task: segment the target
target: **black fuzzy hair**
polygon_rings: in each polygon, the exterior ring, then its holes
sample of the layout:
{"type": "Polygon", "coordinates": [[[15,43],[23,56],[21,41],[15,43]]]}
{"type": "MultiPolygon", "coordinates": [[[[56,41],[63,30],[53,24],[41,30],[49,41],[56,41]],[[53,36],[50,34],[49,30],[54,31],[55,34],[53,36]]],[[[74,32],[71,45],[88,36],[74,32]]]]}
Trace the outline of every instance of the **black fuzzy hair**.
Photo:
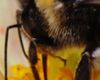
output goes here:
{"type": "Polygon", "coordinates": [[[76,2],[81,0],[54,0],[52,4],[47,7],[43,7],[39,4],[39,0],[24,0],[29,2],[26,5],[22,4],[22,8],[23,10],[21,18],[23,25],[23,26],[27,33],[29,33],[32,38],[36,38],[36,43],[38,44],[42,44],[48,46],[52,48],[63,48],[61,47],[66,46],[70,45],[70,46],[74,45],[78,45],[78,46],[82,44],[86,45],[86,48],[83,54],[82,58],[76,71],[76,75],[75,80],[90,80],[91,67],[90,62],[92,60],[91,57],[96,47],[100,46],[100,4],[89,3],[84,0],[82,0],[84,2],[76,2]],[[85,54],[85,52],[88,52],[88,54],[85,54]],[[83,70],[84,72],[83,74],[83,70]]]}
{"type": "MultiPolygon", "coordinates": [[[[99,21],[100,23],[99,16],[99,6],[97,6],[90,4],[81,4],[81,3],[75,7],[73,5],[69,4],[72,6],[68,6],[67,0],[59,0],[59,2],[63,4],[63,7],[60,9],[58,9],[56,10],[54,5],[52,5],[49,7],[42,9],[42,7],[37,5],[39,0],[24,0],[28,2],[27,7],[25,7],[23,8],[22,21],[24,21],[25,25],[29,25],[29,27],[25,27],[30,30],[33,37],[37,38],[40,42],[45,41],[47,41],[47,43],[53,44],[70,45],[77,44],[75,45],[83,44],[87,44],[88,42],[93,40],[97,42],[98,43],[100,39],[99,34],[100,34],[100,30],[99,21]]],[[[72,4],[77,0],[72,0],[70,0],[74,2],[72,4]]],[[[56,0],[54,2],[55,4],[56,0]]],[[[79,1],[81,1],[82,0],[78,0],[79,1]]],[[[44,43],[46,42],[42,42],[44,43]]]]}

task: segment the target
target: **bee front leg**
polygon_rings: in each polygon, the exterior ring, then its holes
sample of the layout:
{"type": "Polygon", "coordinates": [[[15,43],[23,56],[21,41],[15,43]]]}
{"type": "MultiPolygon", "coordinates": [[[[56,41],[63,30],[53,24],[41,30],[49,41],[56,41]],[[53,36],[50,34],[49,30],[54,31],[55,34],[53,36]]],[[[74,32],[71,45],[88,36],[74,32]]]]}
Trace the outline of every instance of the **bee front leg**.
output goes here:
{"type": "Polygon", "coordinates": [[[4,48],[5,46],[4,55],[4,62],[5,66],[4,64],[5,70],[5,80],[8,80],[8,65],[7,60],[8,62],[8,56],[7,58],[8,54],[7,56],[8,52],[8,43],[9,33],[10,29],[16,28],[20,28],[21,26],[21,24],[16,24],[12,25],[8,27],[7,26],[5,37],[5,44],[4,48]]]}
{"type": "MultiPolygon", "coordinates": [[[[19,36],[22,49],[23,52],[25,56],[29,61],[31,65],[31,67],[35,80],[40,80],[39,74],[38,71],[35,66],[37,63],[38,59],[37,56],[38,58],[35,44],[35,41],[33,40],[31,40],[29,48],[29,56],[27,56],[26,51],[25,53],[24,47],[21,36],[21,32],[19,31],[23,28],[21,26],[21,29],[18,29],[19,36]]],[[[17,23],[19,24],[20,23],[21,25],[21,18],[22,12],[19,10],[17,10],[16,13],[17,23]]],[[[24,34],[28,37],[26,34],[26,33],[24,34]]],[[[23,33],[24,33],[24,32],[23,31],[23,33]]]]}
{"type": "Polygon", "coordinates": [[[35,80],[40,80],[39,74],[38,71],[35,66],[37,64],[38,60],[37,51],[36,52],[36,47],[33,41],[30,42],[29,51],[29,59],[31,66],[33,74],[34,74],[35,80]]]}

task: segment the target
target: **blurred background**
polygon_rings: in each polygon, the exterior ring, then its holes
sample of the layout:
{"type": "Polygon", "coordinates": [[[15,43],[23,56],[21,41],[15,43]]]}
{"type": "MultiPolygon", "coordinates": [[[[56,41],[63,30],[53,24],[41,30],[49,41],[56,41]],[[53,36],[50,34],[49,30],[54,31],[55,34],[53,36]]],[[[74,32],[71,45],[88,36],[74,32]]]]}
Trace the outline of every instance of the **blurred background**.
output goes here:
{"type": "MultiPolygon", "coordinates": [[[[4,48],[5,36],[6,28],[11,25],[16,24],[16,10],[19,9],[18,5],[16,0],[9,0],[11,1],[7,0],[0,0],[0,72],[3,76],[4,74],[4,48]]],[[[27,61],[24,57],[20,48],[20,46],[18,36],[17,31],[16,29],[12,29],[12,31],[11,29],[9,35],[8,48],[9,46],[8,53],[8,65],[9,67],[7,68],[10,68],[10,66],[17,65],[17,64],[21,64],[27,66],[28,66],[28,62],[27,61]]]]}

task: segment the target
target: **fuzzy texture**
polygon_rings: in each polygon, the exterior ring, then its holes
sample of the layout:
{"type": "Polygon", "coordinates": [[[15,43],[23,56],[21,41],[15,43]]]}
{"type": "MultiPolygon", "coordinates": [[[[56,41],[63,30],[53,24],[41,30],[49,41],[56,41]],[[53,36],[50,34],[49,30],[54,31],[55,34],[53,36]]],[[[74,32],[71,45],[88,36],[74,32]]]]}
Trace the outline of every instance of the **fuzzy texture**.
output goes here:
{"type": "MultiPolygon", "coordinates": [[[[99,15],[96,14],[99,14],[99,6],[94,6],[96,5],[88,4],[91,6],[85,5],[80,5],[74,8],[72,4],[74,3],[72,3],[68,4],[68,3],[64,1],[65,2],[58,1],[54,1],[53,4],[48,7],[47,7],[43,9],[42,10],[42,6],[38,6],[38,8],[43,15],[42,16],[44,17],[48,24],[47,25],[45,30],[44,31],[48,33],[48,36],[54,39],[54,42],[58,42],[59,46],[60,44],[63,45],[70,45],[77,44],[75,45],[83,44],[87,44],[89,40],[91,41],[90,39],[94,39],[99,38],[100,36],[97,36],[100,32],[99,33],[100,27],[99,25],[97,25],[99,22],[98,17],[99,19],[99,15]],[[62,6],[60,8],[56,9],[56,6],[62,4],[62,6]],[[60,2],[57,4],[55,3],[60,2]],[[89,39],[87,38],[91,38],[89,39]],[[95,22],[96,21],[98,22],[95,22]]],[[[38,3],[39,0],[36,2],[38,3]]],[[[98,39],[97,44],[99,41],[98,39]]],[[[93,40],[95,41],[97,40],[93,40]]]]}
{"type": "MultiPolygon", "coordinates": [[[[81,1],[83,2],[76,2],[82,0],[73,0],[69,1],[65,0],[54,0],[46,1],[48,0],[43,0],[44,2],[43,2],[40,0],[25,0],[25,2],[24,4],[22,1],[22,9],[21,22],[23,23],[23,27],[25,30],[31,37],[36,39],[36,44],[39,46],[38,44],[45,45],[46,48],[52,48],[53,50],[56,49],[57,51],[57,48],[60,49],[65,46],[69,46],[78,45],[78,46],[82,44],[86,45],[86,47],[83,53],[83,55],[76,72],[75,80],[90,80],[91,71],[90,66],[90,62],[93,58],[92,56],[93,52],[96,48],[96,47],[100,46],[100,5],[98,4],[87,2],[84,0],[81,1]],[[88,53],[89,56],[86,55],[85,52],[89,52],[88,53]],[[82,72],[85,70],[86,70],[84,73],[82,72]],[[47,5],[44,5],[44,3],[46,4],[47,5]],[[46,3],[50,4],[48,5],[46,3]]],[[[46,80],[47,77],[45,76],[45,80],[46,80]]],[[[34,57],[34,55],[30,57],[34,57]]],[[[44,69],[46,66],[45,64],[44,69]]],[[[44,72],[46,71],[45,69],[44,72]]],[[[47,75],[46,73],[44,74],[47,75]]],[[[34,67],[33,69],[35,69],[34,67]]],[[[45,54],[45,51],[44,52],[45,54]]],[[[34,74],[34,71],[33,72],[34,74]]]]}
{"type": "Polygon", "coordinates": [[[77,6],[73,6],[73,2],[68,2],[64,0],[52,0],[48,1],[44,0],[42,3],[41,0],[36,0],[35,2],[31,0],[30,1],[28,0],[29,2],[29,4],[27,4],[27,9],[25,6],[23,9],[22,20],[24,24],[26,31],[29,30],[28,32],[32,34],[32,37],[35,37],[39,43],[44,43],[50,45],[50,44],[62,46],[69,45],[73,45],[88,44],[86,43],[94,41],[99,44],[100,38],[99,33],[100,35],[100,28],[99,24],[100,20],[99,21],[100,14],[99,16],[100,11],[99,10],[100,6],[99,5],[95,6],[95,4],[78,4],[77,6]],[[44,1],[46,3],[48,4],[44,5],[44,1]]]}

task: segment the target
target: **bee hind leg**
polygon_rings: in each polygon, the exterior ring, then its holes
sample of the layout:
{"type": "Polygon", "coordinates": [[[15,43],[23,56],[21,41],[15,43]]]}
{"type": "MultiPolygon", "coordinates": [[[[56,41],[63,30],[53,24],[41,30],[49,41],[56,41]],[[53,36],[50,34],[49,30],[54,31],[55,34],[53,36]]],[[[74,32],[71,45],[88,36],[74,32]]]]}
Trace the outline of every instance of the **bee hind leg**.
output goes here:
{"type": "Polygon", "coordinates": [[[82,57],[80,62],[76,70],[75,80],[91,80],[91,74],[93,63],[92,65],[93,58],[94,60],[93,53],[97,47],[97,45],[95,44],[90,43],[92,44],[90,45],[88,45],[82,54],[82,57]]]}

